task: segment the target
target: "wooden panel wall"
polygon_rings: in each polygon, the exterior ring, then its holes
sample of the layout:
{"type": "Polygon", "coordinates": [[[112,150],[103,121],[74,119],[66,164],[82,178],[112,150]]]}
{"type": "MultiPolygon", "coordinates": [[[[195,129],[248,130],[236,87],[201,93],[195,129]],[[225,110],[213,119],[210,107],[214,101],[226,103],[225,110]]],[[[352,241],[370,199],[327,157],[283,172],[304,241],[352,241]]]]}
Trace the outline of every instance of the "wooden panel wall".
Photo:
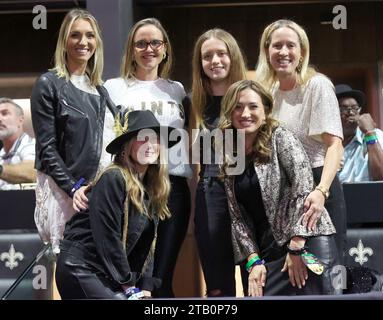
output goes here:
{"type": "Polygon", "coordinates": [[[176,57],[173,78],[183,82],[186,88],[190,90],[191,78],[191,56],[194,42],[203,31],[215,27],[220,27],[232,33],[240,44],[247,58],[248,69],[254,69],[257,60],[259,40],[265,26],[276,19],[289,18],[304,26],[309,36],[311,47],[311,62],[321,71],[325,73],[336,83],[347,83],[366,92],[368,100],[367,110],[372,113],[377,122],[382,126],[383,117],[380,113],[379,100],[382,85],[378,83],[378,62],[383,60],[383,42],[381,38],[383,31],[383,20],[381,16],[383,9],[383,2],[365,2],[345,3],[347,10],[347,30],[335,30],[330,23],[325,25],[320,23],[324,16],[331,17],[336,16],[332,12],[335,3],[242,6],[224,7],[204,7],[196,8],[174,7],[137,7],[136,14],[136,19],[152,16],[159,18],[169,33],[176,57]]]}

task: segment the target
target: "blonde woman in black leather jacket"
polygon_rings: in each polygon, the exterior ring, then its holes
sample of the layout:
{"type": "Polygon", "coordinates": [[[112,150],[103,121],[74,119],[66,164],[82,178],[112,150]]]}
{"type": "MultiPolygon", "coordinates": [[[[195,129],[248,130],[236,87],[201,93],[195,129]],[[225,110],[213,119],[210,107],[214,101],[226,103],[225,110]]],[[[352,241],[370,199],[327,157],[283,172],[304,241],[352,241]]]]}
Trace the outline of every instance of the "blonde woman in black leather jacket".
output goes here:
{"type": "Polygon", "coordinates": [[[52,243],[54,252],[59,252],[58,246],[65,224],[73,214],[72,199],[75,192],[82,192],[81,186],[85,185],[96,176],[97,172],[110,163],[110,156],[106,157],[105,146],[114,138],[113,127],[114,119],[112,106],[107,107],[107,93],[99,87],[102,83],[101,77],[103,66],[103,46],[97,21],[89,12],[79,9],[73,9],[66,15],[61,26],[55,54],[55,67],[43,75],[37,80],[32,93],[31,102],[32,121],[36,139],[36,161],[37,177],[35,221],[43,241],[52,243]]]}

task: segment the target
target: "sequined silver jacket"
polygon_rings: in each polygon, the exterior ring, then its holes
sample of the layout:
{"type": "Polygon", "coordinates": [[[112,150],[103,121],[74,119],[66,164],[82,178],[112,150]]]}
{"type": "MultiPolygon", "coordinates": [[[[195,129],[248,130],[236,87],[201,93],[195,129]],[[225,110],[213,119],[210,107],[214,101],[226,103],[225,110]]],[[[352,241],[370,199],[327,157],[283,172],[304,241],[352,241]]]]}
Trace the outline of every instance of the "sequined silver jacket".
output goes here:
{"type": "MultiPolygon", "coordinates": [[[[328,235],[336,233],[335,228],[326,209],[323,212],[314,231],[308,231],[302,224],[304,208],[304,202],[309,193],[314,189],[314,184],[311,167],[307,156],[299,140],[288,130],[280,126],[276,128],[272,135],[271,142],[272,152],[270,161],[265,164],[254,164],[255,170],[258,177],[265,210],[274,238],[281,247],[294,236],[302,236],[307,237],[321,235],[328,235]]],[[[225,188],[227,193],[230,216],[232,221],[231,226],[231,232],[235,261],[241,264],[251,253],[259,252],[254,236],[257,226],[252,225],[249,218],[236,201],[234,190],[234,176],[225,176],[225,188]]]]}

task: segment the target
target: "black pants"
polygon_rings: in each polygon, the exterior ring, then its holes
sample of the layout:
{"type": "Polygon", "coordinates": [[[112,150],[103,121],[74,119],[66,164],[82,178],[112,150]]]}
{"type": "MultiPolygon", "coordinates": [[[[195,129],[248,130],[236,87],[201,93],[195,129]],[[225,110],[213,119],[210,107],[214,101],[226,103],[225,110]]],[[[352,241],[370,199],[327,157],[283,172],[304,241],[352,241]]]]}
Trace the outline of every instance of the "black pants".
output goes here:
{"type": "Polygon", "coordinates": [[[60,246],[61,250],[57,260],[56,271],[55,277],[58,290],[62,299],[116,299],[121,300],[126,298],[122,291],[121,287],[114,283],[101,272],[88,263],[84,262],[84,253],[78,248],[74,246],[64,248],[60,246]]]}
{"type": "MultiPolygon", "coordinates": [[[[344,262],[345,253],[347,242],[346,234],[347,230],[346,211],[346,207],[342,187],[340,183],[337,175],[336,175],[331,185],[329,190],[330,194],[329,198],[325,201],[325,207],[329,213],[329,214],[336,229],[336,233],[334,236],[337,248],[339,253],[340,259],[340,263],[343,264],[344,262]]],[[[324,167],[312,168],[315,183],[318,185],[320,181],[323,168],[324,167]]]]}
{"type": "Polygon", "coordinates": [[[168,219],[159,222],[157,240],[155,252],[154,267],[153,273],[155,277],[162,278],[162,283],[161,287],[153,291],[153,297],[174,297],[173,289],[172,287],[173,275],[179,252],[187,231],[190,215],[190,209],[191,205],[190,196],[190,192],[186,178],[170,175],[171,191],[168,202],[168,206],[172,216],[168,219]]]}
{"type": "Polygon", "coordinates": [[[231,221],[228,209],[226,193],[222,182],[213,176],[206,178],[201,178],[198,184],[196,196],[195,219],[195,232],[199,254],[206,283],[208,294],[213,290],[220,290],[223,296],[235,296],[235,268],[231,238],[231,221]]]}
{"type": "Polygon", "coordinates": [[[307,241],[308,251],[314,254],[324,265],[324,272],[319,276],[308,269],[308,278],[305,285],[300,289],[291,285],[287,271],[281,273],[286,257],[286,247],[278,247],[275,243],[266,250],[268,251],[274,251],[267,260],[265,265],[267,270],[266,283],[264,290],[264,295],[325,295],[342,294],[342,289],[335,289],[334,285],[336,274],[333,269],[333,267],[339,264],[338,256],[335,241],[333,236],[320,236],[316,237],[312,237],[307,241]]]}

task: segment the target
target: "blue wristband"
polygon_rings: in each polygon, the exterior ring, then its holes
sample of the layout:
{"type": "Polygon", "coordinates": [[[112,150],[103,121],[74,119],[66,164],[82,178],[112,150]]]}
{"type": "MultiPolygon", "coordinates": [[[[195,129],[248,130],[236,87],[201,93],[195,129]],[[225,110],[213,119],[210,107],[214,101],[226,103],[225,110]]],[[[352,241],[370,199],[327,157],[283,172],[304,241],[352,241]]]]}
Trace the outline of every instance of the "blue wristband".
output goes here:
{"type": "Polygon", "coordinates": [[[129,300],[138,300],[143,298],[144,296],[143,292],[138,288],[136,287],[129,287],[124,291],[125,295],[128,299],[129,300]]]}
{"type": "Polygon", "coordinates": [[[366,141],[367,146],[368,145],[371,145],[376,143],[379,141],[377,139],[373,139],[373,140],[366,141]]]}
{"type": "Polygon", "coordinates": [[[82,176],[73,186],[70,192],[71,195],[73,196],[76,191],[80,188],[85,181],[85,180],[82,176]]]}

